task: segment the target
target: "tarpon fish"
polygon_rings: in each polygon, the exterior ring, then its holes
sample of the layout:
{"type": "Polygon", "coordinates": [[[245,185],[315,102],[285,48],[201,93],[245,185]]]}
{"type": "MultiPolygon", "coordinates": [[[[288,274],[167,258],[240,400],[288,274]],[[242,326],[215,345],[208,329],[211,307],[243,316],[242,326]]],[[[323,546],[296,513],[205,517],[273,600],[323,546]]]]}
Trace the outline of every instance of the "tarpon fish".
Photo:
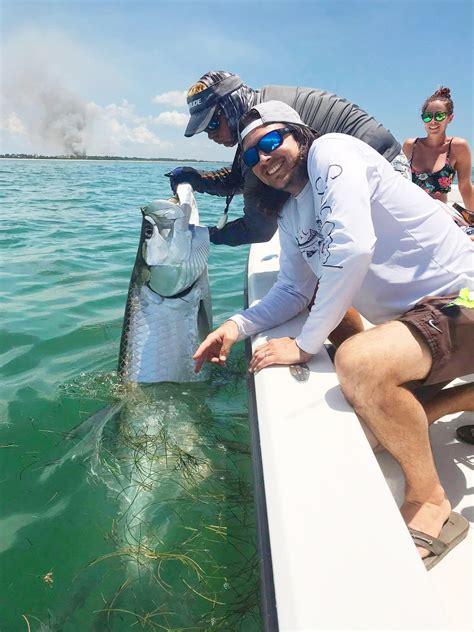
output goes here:
{"type": "MultiPolygon", "coordinates": [[[[69,434],[75,445],[43,471],[39,481],[44,482],[66,462],[87,460],[90,476],[103,481],[119,505],[119,516],[116,521],[117,555],[124,555],[127,571],[127,585],[141,585],[137,592],[145,603],[144,586],[153,574],[153,560],[160,556],[154,553],[165,546],[168,527],[176,517],[174,505],[187,488],[198,484],[209,476],[211,470],[201,444],[202,419],[198,417],[202,403],[179,384],[163,384],[167,382],[183,383],[203,380],[201,374],[194,373],[193,353],[211,329],[211,303],[207,268],[209,248],[208,228],[199,225],[199,218],[192,188],[187,183],[177,187],[177,200],[157,200],[142,208],[142,228],[136,258],[130,281],[119,353],[118,374],[123,385],[140,385],[144,388],[123,389],[121,400],[95,413],[69,434]]],[[[50,630],[60,630],[63,622],[79,609],[101,579],[100,575],[83,589],[82,578],[72,590],[70,602],[50,630]]],[[[119,599],[130,599],[124,593],[119,599]]]]}
{"type": "Polygon", "coordinates": [[[202,379],[200,375],[194,373],[193,353],[210,331],[212,325],[210,294],[207,270],[209,247],[209,236],[207,227],[199,226],[199,217],[192,189],[188,183],[177,187],[177,200],[166,201],[158,200],[141,209],[143,216],[141,234],[136,259],[131,278],[126,306],[119,356],[118,375],[124,383],[190,382],[202,379]]]}
{"type": "MultiPolygon", "coordinates": [[[[189,382],[202,380],[201,374],[194,373],[193,352],[210,331],[212,315],[207,267],[209,247],[208,229],[198,224],[199,218],[192,188],[188,183],[177,186],[177,200],[158,200],[141,209],[143,217],[139,245],[129,287],[119,352],[118,373],[122,383],[150,385],[165,382],[189,382]]],[[[129,393],[114,404],[99,411],[80,424],[68,437],[80,440],[68,453],[53,463],[42,474],[39,480],[46,481],[56,469],[68,460],[89,455],[93,474],[100,461],[98,457],[104,429],[107,423],[121,414],[128,401],[132,406],[142,398],[136,391],[133,396],[129,393]]],[[[145,427],[148,422],[134,420],[129,426],[145,427]]]]}

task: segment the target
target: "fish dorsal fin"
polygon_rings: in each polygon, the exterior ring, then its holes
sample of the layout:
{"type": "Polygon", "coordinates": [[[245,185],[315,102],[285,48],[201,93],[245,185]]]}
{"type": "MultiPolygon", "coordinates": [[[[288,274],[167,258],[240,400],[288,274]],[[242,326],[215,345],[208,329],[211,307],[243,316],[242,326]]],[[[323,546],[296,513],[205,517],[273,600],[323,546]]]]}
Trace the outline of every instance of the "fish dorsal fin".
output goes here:
{"type": "Polygon", "coordinates": [[[182,183],[177,186],[177,191],[176,191],[179,203],[189,224],[199,225],[199,213],[193,191],[193,189],[189,183],[182,183]]]}

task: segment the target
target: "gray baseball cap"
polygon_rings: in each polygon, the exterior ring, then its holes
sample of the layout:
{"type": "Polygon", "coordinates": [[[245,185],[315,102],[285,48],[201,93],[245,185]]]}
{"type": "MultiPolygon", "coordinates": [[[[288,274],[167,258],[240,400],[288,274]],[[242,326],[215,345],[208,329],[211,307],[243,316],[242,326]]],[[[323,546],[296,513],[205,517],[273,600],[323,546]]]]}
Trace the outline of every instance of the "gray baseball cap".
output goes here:
{"type": "Polygon", "coordinates": [[[239,129],[239,144],[241,144],[246,136],[255,128],[272,123],[288,123],[292,124],[305,125],[297,112],[287,104],[281,101],[271,100],[272,101],[263,102],[252,107],[250,111],[256,111],[259,115],[259,119],[255,120],[250,123],[241,131],[239,129]]]}
{"type": "Polygon", "coordinates": [[[191,116],[185,131],[185,136],[190,137],[205,130],[212,118],[220,100],[241,87],[243,83],[239,76],[235,74],[231,74],[223,78],[213,82],[205,89],[187,98],[187,102],[189,110],[191,116]]]}

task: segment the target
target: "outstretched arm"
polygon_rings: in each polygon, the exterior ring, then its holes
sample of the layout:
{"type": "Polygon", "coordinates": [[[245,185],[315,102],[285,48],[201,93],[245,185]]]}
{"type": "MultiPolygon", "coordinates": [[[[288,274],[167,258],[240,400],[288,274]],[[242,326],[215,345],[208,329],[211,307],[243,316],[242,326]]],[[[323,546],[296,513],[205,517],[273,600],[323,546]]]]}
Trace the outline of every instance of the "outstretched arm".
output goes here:
{"type": "Polygon", "coordinates": [[[209,194],[219,196],[225,196],[231,193],[236,194],[241,193],[243,189],[243,180],[240,172],[227,167],[221,169],[216,171],[201,171],[189,166],[181,166],[163,175],[170,178],[170,184],[174,193],[178,184],[185,183],[189,183],[196,192],[209,194]]]}

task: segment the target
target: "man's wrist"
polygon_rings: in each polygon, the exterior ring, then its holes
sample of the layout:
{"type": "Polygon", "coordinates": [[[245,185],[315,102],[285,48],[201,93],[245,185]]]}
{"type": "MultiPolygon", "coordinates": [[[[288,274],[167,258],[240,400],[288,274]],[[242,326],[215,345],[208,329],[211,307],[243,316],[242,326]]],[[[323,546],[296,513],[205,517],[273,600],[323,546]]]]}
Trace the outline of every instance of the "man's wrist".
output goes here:
{"type": "Polygon", "coordinates": [[[294,340],[294,342],[302,357],[302,360],[305,361],[309,360],[314,354],[311,353],[306,351],[298,344],[296,340],[294,340]]]}
{"type": "Polygon", "coordinates": [[[239,339],[240,335],[240,329],[238,324],[231,318],[228,319],[221,325],[224,326],[230,327],[237,340],[239,339]]]}

